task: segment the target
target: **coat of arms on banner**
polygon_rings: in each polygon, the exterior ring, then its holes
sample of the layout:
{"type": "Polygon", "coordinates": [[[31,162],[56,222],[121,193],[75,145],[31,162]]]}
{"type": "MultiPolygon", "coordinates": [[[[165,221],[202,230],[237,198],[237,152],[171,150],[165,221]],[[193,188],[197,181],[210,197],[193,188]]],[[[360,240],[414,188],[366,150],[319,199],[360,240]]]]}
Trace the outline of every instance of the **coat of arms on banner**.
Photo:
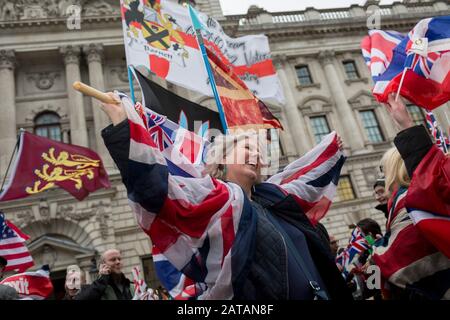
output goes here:
{"type": "Polygon", "coordinates": [[[182,66],[186,65],[185,59],[189,59],[190,56],[185,47],[185,40],[181,33],[182,29],[177,23],[176,19],[166,13],[162,13],[159,0],[148,1],[130,0],[123,0],[122,11],[123,19],[126,25],[126,41],[129,47],[135,50],[143,50],[149,55],[150,63],[158,64],[158,68],[161,74],[157,74],[164,77],[167,73],[171,62],[173,62],[182,66]]]}

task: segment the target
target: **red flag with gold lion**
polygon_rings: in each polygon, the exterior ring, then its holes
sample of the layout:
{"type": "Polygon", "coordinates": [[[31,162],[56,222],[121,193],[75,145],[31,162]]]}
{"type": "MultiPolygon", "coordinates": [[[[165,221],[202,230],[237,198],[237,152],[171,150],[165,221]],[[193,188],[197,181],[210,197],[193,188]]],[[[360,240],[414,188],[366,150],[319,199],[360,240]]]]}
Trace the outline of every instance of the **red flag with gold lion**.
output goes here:
{"type": "Polygon", "coordinates": [[[100,158],[96,152],[84,147],[62,143],[42,137],[26,132],[22,132],[20,136],[20,140],[18,152],[9,183],[6,187],[0,194],[0,201],[12,200],[26,197],[52,188],[57,186],[62,188],[79,200],[84,199],[89,193],[101,188],[110,188],[109,180],[100,158]]]}

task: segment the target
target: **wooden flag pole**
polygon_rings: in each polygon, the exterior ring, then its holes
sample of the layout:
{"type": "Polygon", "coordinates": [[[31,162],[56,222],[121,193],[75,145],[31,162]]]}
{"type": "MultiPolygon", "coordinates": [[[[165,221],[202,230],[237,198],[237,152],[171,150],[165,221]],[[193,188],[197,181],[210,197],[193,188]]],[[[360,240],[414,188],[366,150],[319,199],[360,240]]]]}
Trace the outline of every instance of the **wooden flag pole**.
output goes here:
{"type": "Polygon", "coordinates": [[[78,91],[85,95],[92,97],[104,103],[113,104],[120,104],[120,101],[114,99],[107,94],[96,89],[90,86],[78,81],[77,81],[73,83],[73,88],[78,91]]]}

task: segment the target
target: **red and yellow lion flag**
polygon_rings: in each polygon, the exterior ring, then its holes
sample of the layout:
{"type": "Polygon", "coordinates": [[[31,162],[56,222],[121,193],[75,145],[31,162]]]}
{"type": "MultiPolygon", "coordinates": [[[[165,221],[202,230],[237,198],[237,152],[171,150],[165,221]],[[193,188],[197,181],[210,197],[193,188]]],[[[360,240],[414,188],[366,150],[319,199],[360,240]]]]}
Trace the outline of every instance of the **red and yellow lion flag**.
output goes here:
{"type": "Polygon", "coordinates": [[[62,188],[79,200],[83,200],[89,193],[101,188],[110,188],[110,183],[108,177],[101,160],[97,153],[87,148],[55,141],[26,132],[22,132],[20,136],[20,142],[18,151],[10,180],[7,186],[0,194],[0,201],[7,201],[26,197],[49,189],[57,186],[62,188]]]}

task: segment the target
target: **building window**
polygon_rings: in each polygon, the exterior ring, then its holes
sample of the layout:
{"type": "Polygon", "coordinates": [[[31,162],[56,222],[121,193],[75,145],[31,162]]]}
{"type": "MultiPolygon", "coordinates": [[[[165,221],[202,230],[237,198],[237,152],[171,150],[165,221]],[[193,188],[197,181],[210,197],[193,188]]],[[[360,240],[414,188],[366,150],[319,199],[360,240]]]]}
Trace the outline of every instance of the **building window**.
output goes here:
{"type": "Polygon", "coordinates": [[[326,116],[318,116],[314,117],[310,117],[311,125],[313,131],[314,137],[316,143],[319,143],[323,137],[330,133],[330,129],[327,121],[326,116]]]}
{"type": "Polygon", "coordinates": [[[421,125],[425,123],[425,118],[421,108],[415,105],[407,105],[408,110],[412,119],[416,126],[417,125],[421,125]]]}
{"type": "Polygon", "coordinates": [[[309,85],[313,84],[313,82],[310,71],[309,72],[309,67],[305,65],[301,65],[303,66],[298,66],[294,69],[296,69],[297,76],[299,80],[300,85],[309,85]]]}
{"type": "Polygon", "coordinates": [[[56,113],[52,112],[47,112],[39,114],[35,119],[34,124],[34,130],[35,134],[44,137],[48,138],[53,140],[62,141],[60,118],[56,113]]]}
{"type": "Polygon", "coordinates": [[[368,110],[366,111],[362,111],[360,112],[363,124],[366,131],[366,133],[370,142],[374,143],[383,142],[384,140],[379,124],[375,115],[375,112],[372,110],[368,110]]]}
{"type": "Polygon", "coordinates": [[[338,201],[342,201],[351,200],[356,198],[354,190],[349,176],[341,176],[338,184],[337,191],[338,201]]]}
{"type": "Polygon", "coordinates": [[[352,80],[357,79],[361,78],[360,77],[356,67],[355,61],[351,60],[352,61],[344,61],[343,63],[347,78],[348,79],[352,80]]]}
{"type": "Polygon", "coordinates": [[[152,256],[146,256],[141,258],[143,267],[144,279],[148,287],[153,288],[153,289],[157,288],[162,285],[161,284],[156,274],[154,263],[152,256]]]}

